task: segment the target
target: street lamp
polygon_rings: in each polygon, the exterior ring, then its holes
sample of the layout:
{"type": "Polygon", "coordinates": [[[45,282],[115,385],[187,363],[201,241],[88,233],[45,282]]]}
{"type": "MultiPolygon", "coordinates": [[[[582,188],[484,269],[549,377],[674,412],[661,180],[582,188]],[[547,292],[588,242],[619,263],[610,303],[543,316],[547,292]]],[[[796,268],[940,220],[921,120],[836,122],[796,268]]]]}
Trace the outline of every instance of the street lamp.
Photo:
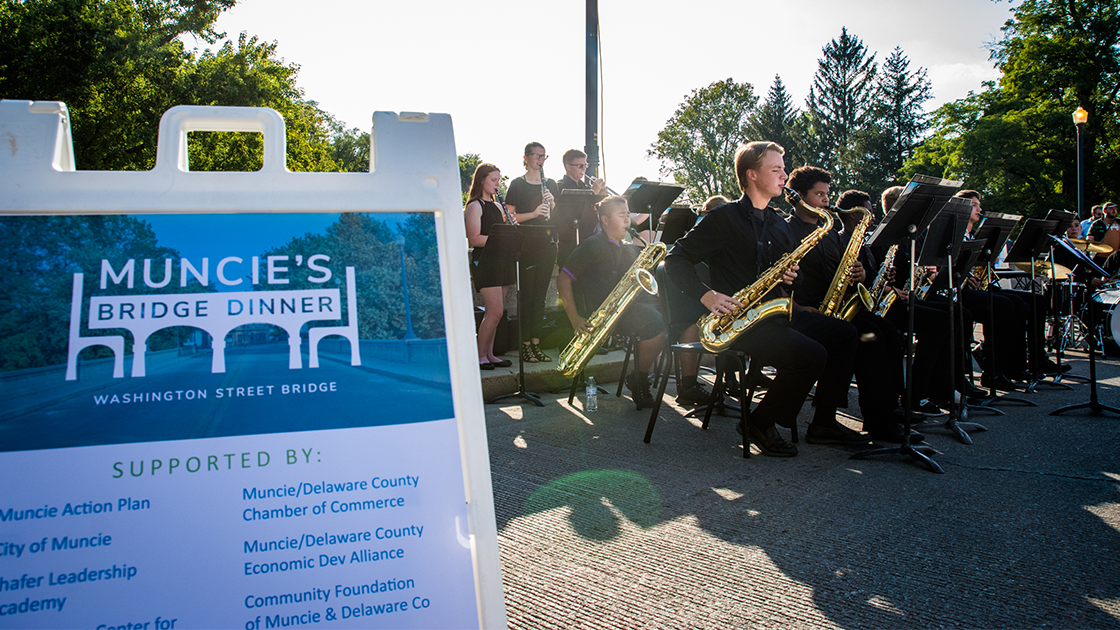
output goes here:
{"type": "Polygon", "coordinates": [[[1084,193],[1083,141],[1083,128],[1087,122],[1088,118],[1088,112],[1080,106],[1073,112],[1072,117],[1076,127],[1077,149],[1077,210],[1079,220],[1085,220],[1083,197],[1084,193]]]}
{"type": "Polygon", "coordinates": [[[402,288],[405,308],[406,330],[404,337],[405,340],[416,339],[417,337],[413,330],[411,319],[407,280],[404,255],[404,249],[405,239],[403,235],[398,235],[395,241],[398,246],[400,259],[402,282],[402,288]]]}

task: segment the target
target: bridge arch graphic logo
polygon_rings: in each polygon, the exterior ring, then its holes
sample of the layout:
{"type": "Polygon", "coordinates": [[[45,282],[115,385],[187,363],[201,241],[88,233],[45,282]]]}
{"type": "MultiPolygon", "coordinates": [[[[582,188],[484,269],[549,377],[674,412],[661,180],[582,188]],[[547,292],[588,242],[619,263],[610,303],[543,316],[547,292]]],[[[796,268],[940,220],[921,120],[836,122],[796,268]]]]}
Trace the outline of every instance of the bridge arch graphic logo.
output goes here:
{"type": "MultiPolygon", "coordinates": [[[[212,373],[225,373],[226,335],[235,328],[249,324],[272,324],[288,332],[289,369],[302,369],[300,330],[304,324],[313,321],[337,321],[340,325],[309,328],[309,368],[319,368],[318,344],[325,336],[338,335],[349,340],[352,367],[360,364],[354,267],[346,267],[346,323],[342,324],[341,296],[339,289],[321,289],[121,296],[95,296],[90,298],[88,329],[126,329],[134,336],[131,377],[146,376],[145,356],[148,338],[158,330],[176,326],[191,326],[207,332],[212,338],[212,373]]],[[[114,354],[113,378],[123,378],[125,340],[123,335],[81,336],[84,273],[74,273],[73,281],[66,380],[77,380],[77,358],[84,348],[101,345],[109,348],[114,354]]]]}

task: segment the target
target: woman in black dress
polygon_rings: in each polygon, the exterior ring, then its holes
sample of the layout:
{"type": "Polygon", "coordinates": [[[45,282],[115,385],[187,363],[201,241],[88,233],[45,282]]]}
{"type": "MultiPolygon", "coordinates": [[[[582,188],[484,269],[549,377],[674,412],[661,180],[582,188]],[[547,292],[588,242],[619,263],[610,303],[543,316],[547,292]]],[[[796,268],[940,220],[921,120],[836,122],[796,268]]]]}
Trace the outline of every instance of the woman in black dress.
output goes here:
{"type": "MultiPolygon", "coordinates": [[[[552,243],[522,262],[520,283],[524,330],[529,338],[523,341],[522,352],[524,362],[553,361],[539,346],[543,332],[545,299],[557,258],[557,245],[552,243]]],[[[556,181],[543,178],[543,165],[548,156],[542,144],[533,141],[525,147],[524,158],[525,174],[511,181],[506,199],[509,211],[513,213],[518,224],[533,225],[553,225],[550,215],[559,192],[556,181]]]]}
{"type": "Polygon", "coordinates": [[[472,261],[472,277],[476,289],[482,295],[485,311],[478,333],[478,353],[480,369],[492,370],[496,367],[507,367],[511,365],[510,361],[496,357],[493,348],[498,324],[504,311],[503,300],[508,287],[515,283],[515,270],[513,261],[500,260],[493,256],[485,256],[485,248],[492,225],[505,222],[503,211],[495,197],[501,182],[501,174],[496,165],[481,163],[473,175],[465,211],[466,232],[469,244],[473,246],[472,261]]]}

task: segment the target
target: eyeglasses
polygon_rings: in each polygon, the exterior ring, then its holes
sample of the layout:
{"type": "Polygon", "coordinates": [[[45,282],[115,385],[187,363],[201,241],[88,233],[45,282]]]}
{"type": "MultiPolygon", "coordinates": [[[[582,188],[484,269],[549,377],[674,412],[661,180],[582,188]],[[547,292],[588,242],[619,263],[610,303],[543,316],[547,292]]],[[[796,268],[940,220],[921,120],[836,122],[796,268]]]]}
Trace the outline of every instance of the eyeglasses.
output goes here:
{"type": "Polygon", "coordinates": [[[585,170],[588,168],[588,164],[585,163],[581,164],[569,163],[568,166],[571,166],[577,168],[581,170],[585,170]]]}
{"type": "Polygon", "coordinates": [[[545,154],[539,154],[531,153],[533,154],[529,154],[529,156],[543,160],[546,160],[549,156],[545,154]]]}

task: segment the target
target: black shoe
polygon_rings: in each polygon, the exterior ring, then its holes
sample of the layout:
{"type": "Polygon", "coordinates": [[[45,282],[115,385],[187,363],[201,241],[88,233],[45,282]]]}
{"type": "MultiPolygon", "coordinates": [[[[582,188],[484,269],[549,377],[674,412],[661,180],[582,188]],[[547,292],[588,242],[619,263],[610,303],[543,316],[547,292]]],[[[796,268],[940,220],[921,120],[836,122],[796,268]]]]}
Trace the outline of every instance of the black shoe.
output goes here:
{"type": "Polygon", "coordinates": [[[491,365],[496,368],[510,367],[512,364],[511,360],[502,359],[497,362],[491,362],[491,365]]]}
{"type": "Polygon", "coordinates": [[[647,406],[652,406],[654,402],[654,398],[651,392],[648,378],[641,378],[637,372],[632,372],[625,378],[625,384],[631,393],[633,401],[640,407],[647,406]]]}
{"type": "Polygon", "coordinates": [[[695,383],[695,385],[687,386],[679,389],[676,401],[679,405],[686,406],[695,406],[712,404],[712,394],[700,385],[695,383]]]}
{"type": "MultiPolygon", "coordinates": [[[[774,457],[791,457],[796,456],[798,452],[796,446],[788,442],[779,434],[774,426],[770,425],[767,429],[760,430],[752,426],[747,428],[747,436],[750,442],[758,446],[763,455],[774,457]]],[[[737,431],[742,435],[743,429],[741,422],[737,426],[737,431]]]]}
{"type": "Polygon", "coordinates": [[[937,417],[945,414],[944,410],[939,406],[935,404],[928,399],[922,399],[913,404],[912,412],[916,415],[924,417],[937,417]]]}
{"type": "Polygon", "coordinates": [[[479,365],[479,369],[482,370],[492,370],[496,369],[494,364],[489,362],[484,362],[486,363],[480,363],[479,365]]]}
{"type": "Polygon", "coordinates": [[[764,389],[768,389],[773,383],[773,379],[764,373],[759,372],[755,378],[750,379],[747,386],[757,390],[764,389]]]}
{"type": "Polygon", "coordinates": [[[1006,377],[1002,375],[997,375],[993,380],[987,375],[983,375],[981,378],[981,384],[985,387],[990,387],[992,383],[998,391],[1015,391],[1018,389],[1014,383],[1006,377]]]}
{"type": "Polygon", "coordinates": [[[834,445],[865,445],[871,441],[866,433],[853,430],[841,424],[837,423],[830,425],[818,423],[811,423],[806,431],[805,438],[806,442],[811,444],[834,445]]]}
{"type": "MultiPolygon", "coordinates": [[[[884,430],[873,430],[870,434],[872,439],[876,442],[899,444],[903,443],[904,433],[904,427],[900,424],[896,424],[891,428],[884,430]]],[[[915,444],[924,441],[925,435],[919,432],[911,430],[910,437],[910,443],[915,444]]]]}
{"type": "Polygon", "coordinates": [[[965,394],[970,402],[980,402],[988,398],[988,391],[975,386],[971,383],[966,383],[965,394]]]}

